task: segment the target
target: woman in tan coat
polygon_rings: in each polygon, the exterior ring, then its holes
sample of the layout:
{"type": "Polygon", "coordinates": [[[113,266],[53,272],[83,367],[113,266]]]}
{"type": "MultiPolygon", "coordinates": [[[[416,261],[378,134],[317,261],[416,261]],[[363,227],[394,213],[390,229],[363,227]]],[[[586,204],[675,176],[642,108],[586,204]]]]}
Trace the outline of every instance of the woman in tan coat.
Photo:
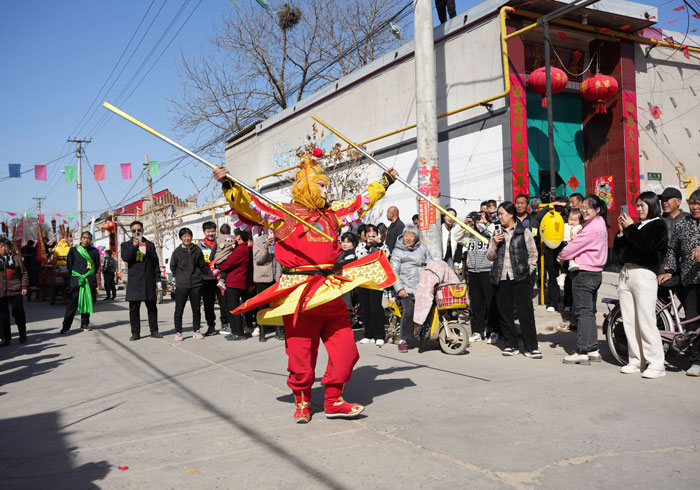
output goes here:
{"type": "MultiPolygon", "coordinates": [[[[274,253],[275,241],[274,232],[268,229],[255,237],[253,245],[253,279],[256,289],[256,295],[273,285],[281,277],[282,268],[274,259],[274,253]]],[[[264,325],[258,325],[259,331],[259,342],[266,342],[265,331],[264,325]]],[[[276,328],[276,338],[280,340],[284,339],[283,327],[280,326],[276,328]]]]}

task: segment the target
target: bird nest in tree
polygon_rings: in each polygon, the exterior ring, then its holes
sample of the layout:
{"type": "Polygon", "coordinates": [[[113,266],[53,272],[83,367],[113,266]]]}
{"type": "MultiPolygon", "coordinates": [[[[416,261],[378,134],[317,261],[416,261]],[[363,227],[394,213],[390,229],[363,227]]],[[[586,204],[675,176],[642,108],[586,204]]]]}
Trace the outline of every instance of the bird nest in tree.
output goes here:
{"type": "Polygon", "coordinates": [[[281,29],[286,30],[291,28],[298,24],[301,19],[302,15],[301,10],[297,7],[287,3],[285,3],[277,10],[278,24],[281,29]]]}

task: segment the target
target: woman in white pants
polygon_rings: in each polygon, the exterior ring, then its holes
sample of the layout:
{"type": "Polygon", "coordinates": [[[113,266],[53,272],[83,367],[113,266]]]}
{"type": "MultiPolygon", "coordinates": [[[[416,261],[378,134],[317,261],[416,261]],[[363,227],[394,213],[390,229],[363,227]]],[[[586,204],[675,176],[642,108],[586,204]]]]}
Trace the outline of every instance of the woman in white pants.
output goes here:
{"type": "Polygon", "coordinates": [[[617,253],[622,267],[619,278],[618,291],[625,333],[628,345],[629,363],[621,368],[621,372],[625,374],[641,373],[644,378],[659,378],[665,376],[664,353],[661,337],[657,325],[655,311],[658,284],[657,279],[667,248],[668,235],[665,222],[660,219],[661,207],[657,195],[652,192],[643,192],[637,197],[636,208],[641,222],[637,224],[627,214],[621,214],[618,219],[619,231],[615,238],[614,249],[617,253]]]}

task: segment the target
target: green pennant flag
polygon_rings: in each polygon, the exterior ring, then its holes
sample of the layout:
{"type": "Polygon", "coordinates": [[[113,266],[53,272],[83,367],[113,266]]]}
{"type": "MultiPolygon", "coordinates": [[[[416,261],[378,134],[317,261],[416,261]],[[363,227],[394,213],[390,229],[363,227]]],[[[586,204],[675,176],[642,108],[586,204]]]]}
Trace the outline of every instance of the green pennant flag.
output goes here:
{"type": "Polygon", "coordinates": [[[74,217],[74,214],[72,213],[67,213],[67,215],[68,221],[72,221],[74,217]]]}
{"type": "Polygon", "coordinates": [[[33,214],[31,213],[26,213],[26,218],[31,218],[29,219],[33,218],[33,214]]]}
{"type": "Polygon", "coordinates": [[[77,172],[76,165],[64,165],[64,169],[65,179],[66,182],[76,182],[77,180],[77,172]]]}
{"type": "Polygon", "coordinates": [[[151,177],[158,177],[159,175],[159,161],[149,161],[148,166],[149,173],[151,177]]]}

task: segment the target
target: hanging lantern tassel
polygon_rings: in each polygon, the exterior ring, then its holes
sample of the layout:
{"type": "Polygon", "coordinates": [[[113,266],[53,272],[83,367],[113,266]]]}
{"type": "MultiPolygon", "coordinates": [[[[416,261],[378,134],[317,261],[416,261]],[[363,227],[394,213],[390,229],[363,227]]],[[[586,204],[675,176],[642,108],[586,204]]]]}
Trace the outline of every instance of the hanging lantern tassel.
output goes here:
{"type": "MultiPolygon", "coordinates": [[[[535,70],[529,75],[528,82],[530,89],[537,93],[542,95],[542,107],[547,108],[546,85],[546,72],[544,66],[535,70]]],[[[555,95],[561,92],[565,89],[568,82],[568,77],[565,72],[555,67],[551,67],[551,83],[552,95],[555,95]]]]}
{"type": "Polygon", "coordinates": [[[607,114],[606,104],[618,91],[618,81],[613,77],[600,74],[596,75],[583,81],[580,88],[581,96],[586,100],[593,102],[596,114],[607,114]]]}

